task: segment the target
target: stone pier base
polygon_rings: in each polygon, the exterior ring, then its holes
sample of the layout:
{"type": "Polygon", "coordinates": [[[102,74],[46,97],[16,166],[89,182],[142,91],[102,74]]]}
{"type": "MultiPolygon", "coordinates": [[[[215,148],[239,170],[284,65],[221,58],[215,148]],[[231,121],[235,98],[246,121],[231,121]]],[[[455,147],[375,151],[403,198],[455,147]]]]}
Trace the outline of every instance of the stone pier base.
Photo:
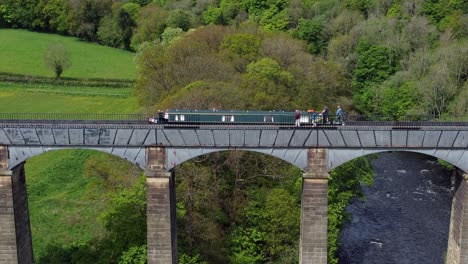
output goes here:
{"type": "Polygon", "coordinates": [[[147,234],[148,264],[178,264],[176,229],[175,191],[174,174],[165,170],[166,166],[165,152],[165,148],[157,147],[148,147],[147,152],[146,187],[147,191],[147,234]]]}
{"type": "Polygon", "coordinates": [[[312,179],[304,178],[303,183],[302,208],[301,219],[300,252],[300,264],[327,264],[327,203],[328,179],[312,179]]]}
{"type": "Polygon", "coordinates": [[[328,155],[326,149],[318,148],[308,149],[308,158],[307,169],[303,175],[302,203],[301,216],[300,254],[300,264],[327,264],[327,245],[328,247],[327,233],[328,215],[327,217],[328,197],[328,179],[329,175],[326,167],[328,155]]]}
{"type": "Polygon", "coordinates": [[[446,264],[468,264],[468,192],[468,175],[466,174],[458,179],[458,186],[452,202],[451,217],[447,250],[446,264]]]}
{"type": "Polygon", "coordinates": [[[33,254],[29,216],[27,195],[24,168],[24,163],[19,165],[12,170],[0,170],[0,263],[33,263],[33,254]]]}

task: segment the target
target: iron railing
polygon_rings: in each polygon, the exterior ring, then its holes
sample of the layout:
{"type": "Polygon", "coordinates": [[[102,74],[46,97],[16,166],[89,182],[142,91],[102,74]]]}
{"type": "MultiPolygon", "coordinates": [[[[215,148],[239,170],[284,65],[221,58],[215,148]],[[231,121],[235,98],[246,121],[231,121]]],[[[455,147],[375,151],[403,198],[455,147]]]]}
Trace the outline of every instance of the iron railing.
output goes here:
{"type": "Polygon", "coordinates": [[[63,123],[74,123],[87,122],[98,123],[102,122],[117,123],[123,122],[128,123],[136,123],[147,122],[149,115],[147,114],[102,114],[80,113],[0,113],[0,122],[42,122],[46,123],[50,122],[63,123]]]}
{"type": "MultiPolygon", "coordinates": [[[[208,111],[178,111],[170,112],[167,116],[163,113],[157,114],[147,114],[143,113],[131,114],[101,114],[79,113],[0,113],[0,123],[23,123],[27,122],[40,123],[93,123],[97,124],[104,123],[113,123],[138,124],[147,123],[149,117],[154,118],[156,123],[171,124],[177,124],[190,123],[216,125],[237,125],[242,124],[265,125],[271,124],[284,125],[294,125],[295,121],[295,117],[294,112],[272,111],[208,111]]],[[[395,128],[417,128],[423,126],[468,126],[468,117],[457,117],[453,116],[441,117],[418,115],[409,115],[397,118],[391,116],[381,115],[353,115],[344,113],[340,120],[336,115],[330,115],[326,118],[320,114],[301,112],[301,126],[309,127],[315,124],[319,127],[335,127],[339,125],[354,126],[391,126],[395,128]]]]}

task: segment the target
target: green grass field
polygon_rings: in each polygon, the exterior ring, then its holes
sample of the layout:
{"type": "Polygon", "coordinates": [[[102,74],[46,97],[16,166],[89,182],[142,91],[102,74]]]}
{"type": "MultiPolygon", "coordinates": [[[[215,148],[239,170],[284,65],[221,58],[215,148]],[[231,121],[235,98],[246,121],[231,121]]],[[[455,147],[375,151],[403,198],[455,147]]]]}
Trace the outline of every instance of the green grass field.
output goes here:
{"type": "Polygon", "coordinates": [[[28,187],[28,195],[31,227],[32,231],[34,253],[36,257],[41,256],[48,245],[53,244],[65,246],[82,241],[87,241],[102,233],[103,229],[96,219],[105,204],[93,200],[86,194],[87,186],[92,183],[93,179],[83,177],[83,170],[84,162],[89,158],[98,153],[94,151],[76,150],[62,150],[49,152],[39,156],[29,159],[26,164],[26,180],[28,187]]]}
{"type": "Polygon", "coordinates": [[[131,88],[86,87],[72,87],[45,85],[35,85],[8,83],[0,83],[0,112],[43,113],[134,113],[139,112],[139,108],[136,99],[131,96],[131,88]]]}
{"type": "MultiPolygon", "coordinates": [[[[52,254],[50,245],[62,248],[69,248],[74,245],[87,242],[103,235],[105,231],[96,218],[109,204],[101,197],[105,190],[94,189],[95,195],[88,195],[88,187],[94,180],[83,175],[85,161],[105,154],[96,151],[75,149],[49,152],[26,160],[26,177],[33,244],[33,250],[36,260],[41,256],[52,254]]],[[[134,80],[136,76],[136,69],[133,63],[133,54],[125,51],[83,42],[75,38],[49,34],[31,32],[23,30],[0,29],[0,72],[53,77],[53,73],[45,68],[43,61],[43,54],[49,42],[60,41],[68,48],[71,55],[72,67],[64,72],[63,76],[84,79],[96,78],[125,79],[134,80]]],[[[0,112],[39,113],[139,113],[140,109],[130,87],[108,87],[72,86],[47,82],[43,83],[29,83],[25,77],[25,82],[0,82],[0,112]]]]}
{"type": "Polygon", "coordinates": [[[43,57],[45,52],[49,44],[53,42],[62,42],[69,52],[72,65],[69,69],[64,71],[63,77],[89,78],[136,79],[136,68],[133,62],[134,54],[123,50],[107,47],[91,43],[85,42],[73,37],[69,37],[53,34],[40,33],[14,29],[0,29],[0,72],[8,72],[53,77],[54,73],[45,67],[43,57]]]}

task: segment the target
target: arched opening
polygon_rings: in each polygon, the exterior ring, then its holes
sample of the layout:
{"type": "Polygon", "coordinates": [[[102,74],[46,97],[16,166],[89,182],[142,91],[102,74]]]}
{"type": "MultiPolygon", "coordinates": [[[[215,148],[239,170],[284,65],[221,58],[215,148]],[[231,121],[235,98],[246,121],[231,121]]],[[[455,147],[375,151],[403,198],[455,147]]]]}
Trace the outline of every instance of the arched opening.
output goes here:
{"type": "MultiPolygon", "coordinates": [[[[296,263],[298,254],[297,248],[299,228],[296,228],[301,201],[301,170],[292,166],[283,160],[251,152],[239,151],[217,152],[202,156],[174,167],[177,185],[179,231],[179,257],[194,261],[212,260],[226,263],[238,261],[245,263],[253,259],[261,262],[296,263]],[[189,228],[188,232],[182,228],[189,228]]],[[[378,240],[367,241],[367,248],[383,242],[378,240]]],[[[141,225],[145,230],[146,224],[137,225],[135,221],[129,221],[126,226],[136,227],[141,225]]],[[[355,161],[345,163],[330,173],[332,177],[335,172],[355,161]]],[[[70,252],[51,247],[50,250],[61,254],[70,252]]],[[[336,158],[337,153],[330,149],[329,158],[336,158]]],[[[100,166],[107,158],[94,162],[94,166],[100,166]]],[[[138,246],[132,253],[142,256],[146,254],[140,254],[138,246]]],[[[412,251],[405,247],[405,252],[415,255],[412,251]]],[[[78,245],[74,250],[81,253],[78,249],[84,249],[78,245]]],[[[67,169],[72,168],[61,161],[67,169]]],[[[404,174],[398,167],[397,173],[404,174]]],[[[396,164],[396,162],[386,162],[385,164],[396,164]]],[[[31,164],[34,159],[30,159],[27,164],[31,164]]],[[[61,175],[52,178],[58,180],[61,175]]],[[[45,164],[43,160],[37,164],[45,164]]],[[[57,155],[64,158],[65,154],[57,155]]],[[[431,165],[434,159],[429,159],[431,165]]],[[[51,154],[61,152],[52,151],[51,154]]],[[[56,208],[49,208],[50,212],[56,208]]],[[[63,220],[60,224],[67,223],[63,220]]],[[[144,196],[140,201],[144,201],[144,196]]]]}
{"type": "Polygon", "coordinates": [[[276,263],[298,263],[302,180],[302,171],[281,159],[251,151],[230,150],[210,153],[187,161],[175,167],[177,210],[177,227],[179,260],[183,259],[204,263],[262,263],[269,261],[276,263]]]}
{"type": "Polygon", "coordinates": [[[456,186],[455,181],[455,175],[445,162],[441,165],[438,159],[432,156],[406,151],[383,152],[376,155],[371,164],[375,172],[372,185],[363,187],[364,199],[354,198],[346,209],[350,216],[349,220],[340,234],[339,263],[347,264],[358,263],[445,263],[451,218],[452,200],[456,186]]]}
{"type": "Polygon", "coordinates": [[[137,166],[114,155],[95,150],[77,149],[67,149],[50,151],[27,159],[25,166],[29,211],[32,235],[35,263],[91,263],[97,260],[106,260],[110,262],[117,262],[122,253],[134,246],[144,245],[146,241],[146,219],[144,213],[146,201],[144,193],[144,178],[142,170],[137,166]]]}

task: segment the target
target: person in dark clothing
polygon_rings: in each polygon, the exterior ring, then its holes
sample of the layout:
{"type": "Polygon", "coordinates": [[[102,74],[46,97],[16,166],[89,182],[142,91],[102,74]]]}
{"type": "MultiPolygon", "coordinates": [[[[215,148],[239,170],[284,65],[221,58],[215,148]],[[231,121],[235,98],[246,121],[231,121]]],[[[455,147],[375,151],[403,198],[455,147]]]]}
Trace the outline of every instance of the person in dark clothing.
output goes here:
{"type": "Polygon", "coordinates": [[[300,126],[300,118],[301,114],[299,110],[296,110],[295,113],[295,126],[298,127],[300,126]]]}
{"type": "Polygon", "coordinates": [[[323,110],[322,112],[323,124],[329,123],[328,122],[329,110],[327,106],[325,105],[323,110]]]}

